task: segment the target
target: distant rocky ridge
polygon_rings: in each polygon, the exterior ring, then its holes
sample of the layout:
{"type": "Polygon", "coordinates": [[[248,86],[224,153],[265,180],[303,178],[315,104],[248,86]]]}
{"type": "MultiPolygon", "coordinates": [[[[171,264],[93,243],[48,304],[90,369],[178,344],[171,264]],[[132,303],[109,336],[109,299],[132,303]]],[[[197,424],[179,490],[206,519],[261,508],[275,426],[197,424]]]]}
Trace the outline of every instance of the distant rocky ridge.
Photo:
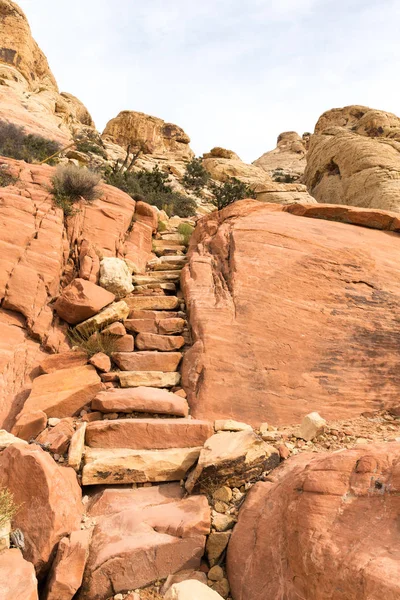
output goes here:
{"type": "Polygon", "coordinates": [[[273,150],[265,153],[260,158],[253,162],[253,164],[263,169],[276,181],[291,183],[299,181],[300,182],[306,166],[306,153],[310,134],[304,134],[302,138],[295,132],[284,132],[279,135],[277,141],[277,147],[273,150]]]}

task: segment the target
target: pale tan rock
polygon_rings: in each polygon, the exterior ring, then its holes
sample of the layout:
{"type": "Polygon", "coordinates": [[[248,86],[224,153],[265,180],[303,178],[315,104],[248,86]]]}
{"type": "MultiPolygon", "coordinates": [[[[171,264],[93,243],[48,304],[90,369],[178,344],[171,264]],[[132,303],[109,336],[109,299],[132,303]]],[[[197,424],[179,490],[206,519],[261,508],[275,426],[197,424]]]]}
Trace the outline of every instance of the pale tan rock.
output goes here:
{"type": "Polygon", "coordinates": [[[354,105],[328,111],[319,118],[315,128],[315,132],[311,137],[309,150],[307,154],[307,167],[305,173],[305,180],[310,193],[321,203],[331,203],[395,211],[400,213],[400,118],[393,114],[363,106],[354,105]]]}
{"type": "Polygon", "coordinates": [[[124,298],[133,291],[132,276],[130,271],[125,261],[121,259],[112,257],[104,257],[100,263],[100,286],[112,293],[118,299],[124,298]]]}
{"type": "Polygon", "coordinates": [[[68,453],[68,465],[78,472],[80,469],[82,462],[85,446],[85,437],[86,433],[87,423],[82,423],[77,429],[73,435],[70,442],[68,453]]]}
{"type": "Polygon", "coordinates": [[[200,448],[181,448],[164,450],[141,450],[119,449],[102,450],[98,449],[86,449],[85,462],[82,474],[82,485],[122,484],[126,483],[149,482],[179,481],[185,477],[187,472],[194,464],[200,453],[200,448]]]}
{"type": "Polygon", "coordinates": [[[213,491],[213,499],[228,503],[232,500],[232,496],[233,496],[231,488],[227,486],[223,486],[215,491],[214,493],[213,491]]]}
{"type": "Polygon", "coordinates": [[[103,137],[112,141],[127,149],[128,145],[134,148],[142,148],[145,154],[168,155],[169,159],[173,156],[180,159],[191,159],[194,155],[189,146],[190,139],[183,130],[179,127],[170,123],[166,123],[161,119],[147,115],[143,113],[131,111],[121,111],[117,117],[108,122],[103,133],[103,137]]]}
{"type": "Polygon", "coordinates": [[[222,568],[220,566],[216,565],[210,569],[207,575],[209,580],[214,581],[220,581],[224,576],[224,572],[222,568]]]}
{"type": "Polygon", "coordinates": [[[304,417],[298,432],[298,436],[306,441],[310,441],[317,437],[324,432],[327,425],[326,421],[316,412],[312,412],[304,417]]]}
{"type": "Polygon", "coordinates": [[[229,531],[227,532],[213,532],[209,535],[206,546],[206,553],[210,566],[214,566],[216,564],[228,545],[231,536],[231,532],[229,531]]]}
{"type": "Polygon", "coordinates": [[[160,388],[170,388],[179,385],[180,381],[180,374],[178,373],[169,372],[165,373],[156,371],[147,371],[149,372],[141,371],[122,371],[118,372],[121,388],[137,387],[142,386],[160,388]]]}
{"type": "Polygon", "coordinates": [[[160,590],[160,594],[164,597],[170,588],[175,584],[180,582],[194,579],[206,585],[207,585],[207,575],[200,571],[186,569],[173,574],[168,576],[160,590]]]}
{"type": "Polygon", "coordinates": [[[24,444],[28,443],[26,441],[15,436],[5,430],[0,430],[0,450],[2,450],[13,444],[24,444]]]}
{"type": "Polygon", "coordinates": [[[216,592],[197,580],[189,580],[173,585],[165,596],[165,600],[221,600],[221,596],[216,592]]]}
{"type": "Polygon", "coordinates": [[[95,316],[81,323],[76,328],[79,333],[91,332],[101,329],[116,321],[122,321],[128,317],[129,313],[129,305],[124,301],[120,301],[110,305],[95,316]]]}
{"type": "Polygon", "coordinates": [[[239,431],[252,430],[251,425],[232,420],[216,420],[215,423],[215,431],[239,431]]]}
{"type": "Polygon", "coordinates": [[[231,517],[230,515],[222,514],[217,514],[212,517],[212,522],[214,529],[218,532],[224,532],[229,530],[233,528],[236,522],[235,518],[231,517]]]}
{"type": "Polygon", "coordinates": [[[196,487],[206,489],[211,479],[214,486],[217,482],[225,482],[232,486],[238,486],[258,476],[264,471],[275,468],[280,462],[279,453],[274,447],[270,446],[260,438],[252,431],[246,430],[238,432],[224,432],[216,434],[209,438],[202,449],[197,466],[191,473],[186,483],[186,489],[190,492],[196,487]]]}
{"type": "Polygon", "coordinates": [[[306,165],[306,152],[307,152],[305,140],[300,137],[296,132],[291,131],[282,133],[278,136],[277,143],[277,147],[273,150],[265,153],[260,158],[252,163],[265,171],[276,181],[284,183],[290,183],[299,179],[304,173],[306,165]]]}

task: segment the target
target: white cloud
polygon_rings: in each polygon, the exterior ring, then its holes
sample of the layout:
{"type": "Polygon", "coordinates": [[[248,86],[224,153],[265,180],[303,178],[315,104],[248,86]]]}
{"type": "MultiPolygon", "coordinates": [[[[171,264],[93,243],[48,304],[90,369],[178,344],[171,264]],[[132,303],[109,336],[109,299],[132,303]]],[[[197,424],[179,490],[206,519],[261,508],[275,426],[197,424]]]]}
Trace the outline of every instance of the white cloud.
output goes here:
{"type": "Polygon", "coordinates": [[[283,0],[186,0],[56,0],[19,0],[30,21],[34,35],[46,54],[61,88],[77,95],[89,108],[99,128],[122,109],[139,110],[162,117],[183,127],[192,138],[192,146],[199,155],[217,144],[233,149],[244,159],[250,161],[272,148],[279,133],[285,130],[311,131],[320,114],[329,108],[355,103],[368,105],[400,113],[397,57],[400,50],[400,37],[397,32],[400,12],[399,0],[283,0]]]}

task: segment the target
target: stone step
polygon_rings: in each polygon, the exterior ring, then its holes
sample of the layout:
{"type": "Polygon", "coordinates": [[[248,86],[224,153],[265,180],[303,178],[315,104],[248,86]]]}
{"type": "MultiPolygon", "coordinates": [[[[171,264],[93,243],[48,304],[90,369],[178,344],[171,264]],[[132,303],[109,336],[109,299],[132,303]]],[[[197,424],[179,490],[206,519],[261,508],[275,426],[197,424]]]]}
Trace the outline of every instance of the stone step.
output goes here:
{"type": "Polygon", "coordinates": [[[155,271],[160,271],[173,269],[178,270],[183,268],[187,262],[186,256],[172,255],[167,256],[163,256],[156,259],[151,260],[147,265],[149,269],[153,269],[155,271]]]}
{"type": "Polygon", "coordinates": [[[150,333],[139,333],[135,339],[135,344],[138,350],[156,350],[162,352],[177,351],[185,345],[185,340],[183,336],[162,335],[150,333]]]}
{"type": "Polygon", "coordinates": [[[170,318],[185,318],[186,314],[180,311],[154,310],[143,310],[137,309],[139,310],[131,310],[129,314],[129,319],[150,319],[158,321],[158,320],[170,318]]]}
{"type": "Polygon", "coordinates": [[[126,329],[135,333],[153,333],[165,335],[180,333],[185,329],[186,322],[183,318],[169,318],[165,319],[147,318],[139,318],[137,319],[129,319],[125,321],[125,325],[126,329]]]}
{"type": "Polygon", "coordinates": [[[175,296],[141,296],[132,296],[125,298],[125,301],[131,311],[134,310],[162,310],[160,311],[173,310],[179,308],[180,304],[180,300],[175,296]]]}
{"type": "Polygon", "coordinates": [[[163,450],[104,449],[96,449],[86,448],[85,455],[85,463],[82,474],[82,485],[126,484],[143,482],[158,482],[179,481],[185,478],[186,474],[198,459],[202,447],[195,448],[175,448],[163,450]]]}
{"type": "Polygon", "coordinates": [[[163,271],[149,271],[144,275],[133,275],[132,282],[136,285],[143,285],[158,282],[162,283],[171,282],[177,282],[180,280],[181,270],[165,270],[163,271]]]}
{"type": "Polygon", "coordinates": [[[149,450],[155,450],[171,448],[175,448],[178,442],[181,448],[189,448],[201,446],[214,434],[213,425],[208,421],[183,418],[179,419],[169,418],[124,418],[126,419],[109,420],[92,422],[87,425],[85,443],[87,447],[108,449],[115,448],[123,448],[149,450]]]}
{"type": "Polygon", "coordinates": [[[188,417],[188,404],[186,399],[163,389],[148,387],[136,387],[134,388],[112,388],[106,391],[102,391],[92,400],[91,407],[93,411],[100,411],[104,413],[131,413],[135,412],[153,414],[164,414],[179,417],[188,417]]]}
{"type": "Polygon", "coordinates": [[[185,236],[179,233],[163,232],[160,234],[163,241],[164,240],[171,242],[175,242],[179,244],[183,244],[185,241],[185,236]]]}
{"type": "Polygon", "coordinates": [[[160,388],[171,388],[179,385],[181,376],[180,378],[180,373],[153,371],[118,371],[117,374],[122,388],[138,387],[140,386],[160,388]]]}
{"type": "Polygon", "coordinates": [[[177,371],[178,366],[182,358],[182,354],[179,352],[168,352],[146,351],[136,351],[138,352],[126,353],[114,353],[111,358],[122,371],[152,371],[173,372],[177,371]]]}
{"type": "Polygon", "coordinates": [[[182,245],[176,245],[172,242],[165,241],[159,240],[155,240],[153,243],[153,249],[155,254],[160,257],[163,256],[180,255],[184,256],[186,251],[186,246],[182,245]]]}
{"type": "Polygon", "coordinates": [[[175,283],[169,282],[163,283],[159,282],[157,283],[152,283],[140,285],[136,285],[135,288],[135,292],[142,293],[146,292],[148,290],[153,290],[155,289],[173,293],[175,294],[177,289],[175,283]]]}

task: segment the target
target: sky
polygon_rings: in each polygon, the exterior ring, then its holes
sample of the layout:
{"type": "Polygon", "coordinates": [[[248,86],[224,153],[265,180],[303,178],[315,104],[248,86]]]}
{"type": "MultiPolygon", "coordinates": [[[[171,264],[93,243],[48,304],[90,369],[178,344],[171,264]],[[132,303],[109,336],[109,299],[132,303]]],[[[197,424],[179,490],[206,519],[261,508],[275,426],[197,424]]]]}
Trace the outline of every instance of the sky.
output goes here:
{"type": "Polygon", "coordinates": [[[141,111],[181,126],[191,138],[191,147],[198,156],[216,146],[232,149],[246,162],[251,162],[276,145],[276,138],[282,131],[312,131],[319,116],[326,110],[352,104],[360,104],[400,114],[400,79],[399,74],[400,38],[398,27],[400,20],[400,0],[55,0],[16,0],[28,17],[34,37],[46,55],[61,90],[74,94],[87,106],[99,130],[122,110],[141,111]]]}

